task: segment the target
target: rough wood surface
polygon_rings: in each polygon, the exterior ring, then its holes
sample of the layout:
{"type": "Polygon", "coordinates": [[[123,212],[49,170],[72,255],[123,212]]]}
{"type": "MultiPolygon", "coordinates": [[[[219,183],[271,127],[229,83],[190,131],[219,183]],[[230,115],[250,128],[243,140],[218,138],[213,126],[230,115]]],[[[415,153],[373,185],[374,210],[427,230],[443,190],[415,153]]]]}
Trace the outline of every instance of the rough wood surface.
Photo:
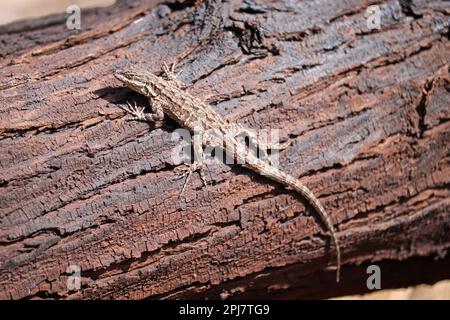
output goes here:
{"type": "Polygon", "coordinates": [[[424,280],[411,266],[418,265],[428,270],[439,269],[435,278],[449,278],[447,251],[450,246],[449,148],[450,128],[449,26],[450,4],[444,1],[367,1],[363,0],[274,1],[250,1],[157,3],[153,1],[121,1],[109,8],[82,11],[82,31],[66,30],[64,14],[0,27],[0,298],[12,299],[27,298],[180,298],[325,297],[336,294],[361,292],[366,277],[357,277],[369,263],[380,263],[385,280],[405,275],[403,286],[424,280]],[[193,178],[181,200],[177,196],[182,184],[171,161],[173,122],[165,120],[152,126],[142,123],[125,121],[124,113],[116,106],[127,101],[146,101],[120,85],[111,72],[131,62],[156,73],[164,63],[178,62],[189,92],[208,102],[229,119],[253,128],[282,128],[282,137],[293,144],[279,156],[282,169],[300,178],[320,198],[339,231],[344,263],[341,285],[333,285],[334,271],[324,271],[332,257],[329,238],[314,211],[293,193],[238,166],[219,164],[208,168],[209,187],[204,189],[198,176],[193,178]],[[67,291],[67,266],[80,265],[83,285],[80,291],[67,291]],[[369,30],[366,23],[366,8],[373,4],[381,5],[381,30],[369,30]]]}

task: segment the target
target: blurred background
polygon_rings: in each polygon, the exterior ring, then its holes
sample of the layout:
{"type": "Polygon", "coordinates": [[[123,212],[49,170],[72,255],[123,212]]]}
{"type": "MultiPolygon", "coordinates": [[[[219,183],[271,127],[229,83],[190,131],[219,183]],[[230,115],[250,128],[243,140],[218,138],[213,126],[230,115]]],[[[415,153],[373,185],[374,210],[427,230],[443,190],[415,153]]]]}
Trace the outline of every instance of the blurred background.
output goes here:
{"type": "Polygon", "coordinates": [[[116,0],[1,0],[0,5],[1,8],[0,13],[0,25],[18,20],[43,16],[51,14],[65,12],[67,7],[71,5],[78,5],[82,8],[90,7],[107,6],[113,4],[116,0]]]}
{"type": "MultiPolygon", "coordinates": [[[[1,0],[0,21],[0,25],[6,24],[15,21],[30,18],[35,18],[56,13],[64,13],[69,5],[78,5],[82,8],[104,6],[112,5],[116,0],[1,0]]],[[[353,296],[340,297],[336,299],[443,299],[450,300],[450,280],[439,282],[432,286],[426,285],[421,285],[413,287],[393,290],[380,290],[369,294],[353,296]]]]}

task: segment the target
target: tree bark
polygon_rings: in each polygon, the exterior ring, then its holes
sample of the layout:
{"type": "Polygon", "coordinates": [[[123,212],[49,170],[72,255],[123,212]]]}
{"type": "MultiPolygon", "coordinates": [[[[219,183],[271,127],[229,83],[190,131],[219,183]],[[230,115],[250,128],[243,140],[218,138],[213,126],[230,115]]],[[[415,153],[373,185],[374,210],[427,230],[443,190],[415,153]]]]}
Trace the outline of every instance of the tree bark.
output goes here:
{"type": "Polygon", "coordinates": [[[449,278],[450,217],[449,162],[450,115],[449,40],[450,6],[446,1],[334,1],[185,1],[181,2],[121,1],[109,8],[82,10],[80,31],[66,29],[66,14],[15,23],[0,28],[0,299],[192,298],[320,298],[366,291],[367,265],[376,264],[381,268],[382,288],[449,278]],[[320,199],[337,228],[342,247],[344,263],[341,284],[334,283],[334,251],[326,231],[313,209],[294,193],[241,167],[218,162],[207,169],[207,188],[195,174],[180,198],[179,192],[183,183],[170,156],[176,143],[170,138],[177,125],[169,119],[153,124],[129,121],[118,106],[128,101],[144,105],[146,99],[124,87],[113,77],[113,71],[131,64],[158,73],[164,63],[177,63],[188,92],[207,102],[228,119],[256,129],[279,128],[281,139],[291,142],[291,146],[280,153],[280,167],[306,184],[320,199]],[[81,289],[66,286],[75,265],[81,269],[81,289]],[[376,5],[381,16],[379,29],[372,29],[369,5],[376,5]]]}

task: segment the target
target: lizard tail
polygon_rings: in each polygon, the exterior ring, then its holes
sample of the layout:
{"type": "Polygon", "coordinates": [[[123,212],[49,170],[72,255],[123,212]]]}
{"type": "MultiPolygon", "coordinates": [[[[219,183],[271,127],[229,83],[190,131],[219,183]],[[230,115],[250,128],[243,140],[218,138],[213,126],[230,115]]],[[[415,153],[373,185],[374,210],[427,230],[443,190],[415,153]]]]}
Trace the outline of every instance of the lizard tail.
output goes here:
{"type": "Polygon", "coordinates": [[[273,168],[264,170],[264,172],[270,172],[270,174],[265,174],[265,175],[289,188],[293,189],[302,196],[310,203],[320,216],[331,236],[331,238],[336,250],[336,282],[340,282],[341,255],[339,243],[337,235],[334,226],[325,210],[318,199],[314,195],[311,191],[296,178],[279,170],[273,170],[273,168]]]}
{"type": "Polygon", "coordinates": [[[309,189],[298,180],[292,177],[292,185],[289,185],[289,187],[295,186],[294,189],[309,201],[309,202],[319,214],[326,227],[329,231],[331,235],[332,240],[336,250],[336,282],[339,283],[340,279],[341,260],[341,256],[340,247],[337,235],[334,226],[325,210],[319,201],[309,189]]]}

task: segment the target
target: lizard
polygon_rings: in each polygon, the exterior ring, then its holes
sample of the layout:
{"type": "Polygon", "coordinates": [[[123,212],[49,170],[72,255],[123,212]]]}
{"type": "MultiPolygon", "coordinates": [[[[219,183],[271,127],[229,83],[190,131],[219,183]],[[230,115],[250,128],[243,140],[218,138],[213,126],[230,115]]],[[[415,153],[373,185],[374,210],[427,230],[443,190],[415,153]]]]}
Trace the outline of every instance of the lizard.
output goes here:
{"type": "MultiPolygon", "coordinates": [[[[152,112],[144,112],[145,108],[127,103],[128,107],[122,107],[126,112],[133,115],[133,119],[148,122],[163,120],[165,115],[169,116],[183,128],[188,130],[192,133],[197,132],[206,134],[210,130],[215,130],[220,133],[223,141],[218,141],[211,137],[207,137],[200,142],[200,151],[197,143],[193,143],[195,159],[203,159],[200,155],[202,146],[224,146],[229,150],[237,150],[233,153],[233,158],[243,166],[284,186],[295,191],[307,200],[319,215],[331,236],[336,252],[336,282],[340,281],[341,253],[337,235],[333,223],[321,203],[309,189],[296,178],[254,155],[244,152],[247,146],[229,131],[248,133],[249,140],[259,148],[264,150],[277,149],[284,149],[287,145],[270,145],[260,140],[239,124],[230,122],[217,112],[213,108],[196,97],[186,92],[183,88],[184,84],[178,80],[178,74],[174,72],[175,63],[171,69],[164,64],[163,69],[164,74],[160,76],[134,67],[128,67],[116,70],[113,75],[129,88],[145,96],[149,101],[152,112]]],[[[185,173],[186,179],[181,191],[182,193],[192,173],[198,171],[203,182],[206,186],[206,181],[203,174],[203,161],[194,161],[185,173]]]]}

